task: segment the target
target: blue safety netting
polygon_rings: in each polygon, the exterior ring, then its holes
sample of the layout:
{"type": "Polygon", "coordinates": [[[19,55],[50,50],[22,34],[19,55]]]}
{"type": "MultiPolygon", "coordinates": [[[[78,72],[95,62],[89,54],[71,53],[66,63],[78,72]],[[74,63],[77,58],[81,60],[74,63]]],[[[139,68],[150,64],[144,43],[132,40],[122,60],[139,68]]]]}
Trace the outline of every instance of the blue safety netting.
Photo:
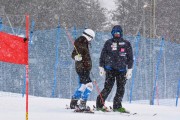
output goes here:
{"type": "MultiPolygon", "coordinates": [[[[134,57],[134,61],[133,74],[131,79],[127,81],[123,101],[143,103],[147,103],[169,105],[175,105],[175,100],[177,96],[177,91],[178,81],[180,77],[179,73],[180,71],[180,45],[169,41],[162,38],[155,39],[144,38],[139,34],[135,36],[130,36],[124,35],[125,39],[130,41],[132,45],[133,49],[134,57]]],[[[56,28],[48,30],[38,30],[34,31],[32,26],[30,31],[29,50],[29,94],[36,96],[48,97],[71,98],[71,97],[78,86],[78,78],[74,66],[74,62],[71,57],[71,53],[73,49],[73,40],[82,34],[83,29],[73,28],[65,29],[59,26],[56,28]]],[[[0,62],[0,91],[21,93],[24,94],[25,86],[25,66],[21,65],[16,65],[8,63],[0,62]]],[[[92,80],[96,80],[100,89],[104,88],[103,87],[105,78],[100,76],[98,67],[100,54],[105,41],[111,38],[110,32],[100,32],[96,31],[96,35],[95,39],[91,42],[91,46],[90,51],[93,62],[93,66],[92,70],[93,76],[91,76],[92,80]]],[[[13,34],[21,35],[20,34],[25,35],[25,30],[21,28],[13,28],[2,24],[0,30],[13,34]]],[[[95,87],[92,93],[90,96],[89,100],[95,100],[98,94],[95,87]]],[[[107,100],[112,101],[116,91],[116,84],[112,91],[107,100]]]]}

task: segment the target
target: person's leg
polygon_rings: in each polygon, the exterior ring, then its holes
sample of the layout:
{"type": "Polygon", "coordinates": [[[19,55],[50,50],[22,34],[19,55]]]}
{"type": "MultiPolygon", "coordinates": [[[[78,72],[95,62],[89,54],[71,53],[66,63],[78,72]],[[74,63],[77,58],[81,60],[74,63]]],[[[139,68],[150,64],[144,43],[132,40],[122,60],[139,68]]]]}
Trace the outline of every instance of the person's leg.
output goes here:
{"type": "Polygon", "coordinates": [[[90,83],[88,83],[86,84],[86,88],[84,92],[82,93],[82,97],[81,98],[79,107],[82,109],[85,109],[86,108],[86,104],[89,96],[90,95],[92,90],[93,90],[93,85],[91,81],[90,83]]]}
{"type": "Polygon", "coordinates": [[[80,87],[77,89],[72,97],[70,104],[70,108],[72,109],[76,109],[75,108],[77,105],[78,100],[80,99],[82,94],[86,88],[85,84],[80,84],[80,87]]]}
{"type": "Polygon", "coordinates": [[[126,82],[125,73],[117,73],[116,76],[116,81],[117,87],[115,96],[113,102],[113,109],[117,109],[122,107],[122,104],[121,104],[125,90],[125,86],[126,82]]]}
{"type": "Polygon", "coordinates": [[[93,90],[93,86],[92,82],[90,82],[86,84],[86,88],[82,95],[82,100],[87,101],[89,96],[90,95],[92,90],[93,90]]]}
{"type": "Polygon", "coordinates": [[[115,81],[115,78],[113,74],[113,71],[106,71],[106,79],[104,84],[104,88],[98,96],[96,101],[96,105],[97,109],[100,108],[102,108],[104,105],[105,101],[112,89],[115,81]]]}
{"type": "Polygon", "coordinates": [[[82,70],[77,71],[78,74],[80,79],[80,84],[81,82],[84,86],[77,90],[81,92],[80,94],[82,95],[78,96],[78,100],[79,99],[81,98],[79,106],[80,107],[83,109],[84,108],[86,108],[86,104],[88,97],[91,92],[93,88],[93,87],[90,77],[90,71],[81,69],[82,70]]]}
{"type": "Polygon", "coordinates": [[[80,79],[80,83],[85,84],[90,83],[88,82],[92,82],[90,78],[90,71],[89,70],[81,69],[82,70],[78,70],[77,73],[78,74],[80,79]]]}

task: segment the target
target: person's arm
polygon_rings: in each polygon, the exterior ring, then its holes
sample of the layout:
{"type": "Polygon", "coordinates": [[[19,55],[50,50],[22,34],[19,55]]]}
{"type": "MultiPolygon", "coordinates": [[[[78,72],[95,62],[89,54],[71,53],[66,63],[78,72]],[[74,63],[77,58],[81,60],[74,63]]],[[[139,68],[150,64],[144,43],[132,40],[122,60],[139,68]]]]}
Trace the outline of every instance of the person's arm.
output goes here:
{"type": "Polygon", "coordinates": [[[101,77],[102,76],[106,74],[105,70],[104,69],[105,64],[105,60],[107,52],[107,42],[106,42],[103,47],[102,51],[101,52],[99,66],[99,71],[100,69],[99,73],[101,77]]]}
{"type": "Polygon", "coordinates": [[[72,59],[75,59],[75,57],[77,54],[75,50],[76,49],[74,49],[71,56],[72,59]]]}
{"type": "Polygon", "coordinates": [[[78,40],[75,40],[74,44],[74,48],[71,56],[73,60],[74,59],[75,61],[75,56],[79,54],[76,52],[79,52],[75,49],[77,49],[77,44],[78,40]]]}
{"type": "Polygon", "coordinates": [[[127,53],[127,65],[128,67],[126,75],[126,79],[130,79],[132,76],[132,72],[133,68],[132,70],[133,64],[133,52],[130,42],[128,42],[127,53]]]}
{"type": "Polygon", "coordinates": [[[81,46],[78,38],[77,40],[75,40],[74,44],[74,48],[71,56],[72,58],[73,59],[77,61],[81,61],[82,60],[82,56],[81,56],[83,49],[82,51],[82,46],[81,46]]]}
{"type": "Polygon", "coordinates": [[[100,57],[99,66],[104,68],[105,64],[105,59],[107,52],[107,41],[104,45],[102,50],[101,53],[100,57]]]}
{"type": "Polygon", "coordinates": [[[131,42],[128,42],[127,53],[127,63],[128,69],[132,69],[134,60],[133,59],[133,52],[132,47],[130,43],[131,42]]]}

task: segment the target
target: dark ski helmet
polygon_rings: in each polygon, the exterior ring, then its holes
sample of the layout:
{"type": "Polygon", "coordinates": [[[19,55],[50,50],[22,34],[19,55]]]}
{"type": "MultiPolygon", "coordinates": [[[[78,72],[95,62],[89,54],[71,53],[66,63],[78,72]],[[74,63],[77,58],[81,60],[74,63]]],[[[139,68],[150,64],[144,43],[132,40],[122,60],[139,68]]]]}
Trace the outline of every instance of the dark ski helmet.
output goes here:
{"type": "Polygon", "coordinates": [[[113,37],[121,37],[119,38],[123,37],[123,31],[121,26],[119,25],[115,25],[112,29],[111,33],[113,37]]]}

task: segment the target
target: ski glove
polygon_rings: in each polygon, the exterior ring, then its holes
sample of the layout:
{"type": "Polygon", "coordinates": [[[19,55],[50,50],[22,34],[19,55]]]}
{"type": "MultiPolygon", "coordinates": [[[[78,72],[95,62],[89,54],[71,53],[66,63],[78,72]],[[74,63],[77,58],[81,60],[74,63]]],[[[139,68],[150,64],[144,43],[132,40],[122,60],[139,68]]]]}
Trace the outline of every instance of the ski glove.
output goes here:
{"type": "Polygon", "coordinates": [[[81,61],[82,59],[82,58],[81,54],[79,54],[75,56],[75,61],[81,61]]]}
{"type": "Polygon", "coordinates": [[[106,75],[104,74],[106,73],[103,67],[99,67],[100,73],[99,71],[100,76],[106,75]]]}
{"type": "Polygon", "coordinates": [[[132,69],[128,69],[126,75],[126,79],[130,79],[132,76],[132,69]]]}

